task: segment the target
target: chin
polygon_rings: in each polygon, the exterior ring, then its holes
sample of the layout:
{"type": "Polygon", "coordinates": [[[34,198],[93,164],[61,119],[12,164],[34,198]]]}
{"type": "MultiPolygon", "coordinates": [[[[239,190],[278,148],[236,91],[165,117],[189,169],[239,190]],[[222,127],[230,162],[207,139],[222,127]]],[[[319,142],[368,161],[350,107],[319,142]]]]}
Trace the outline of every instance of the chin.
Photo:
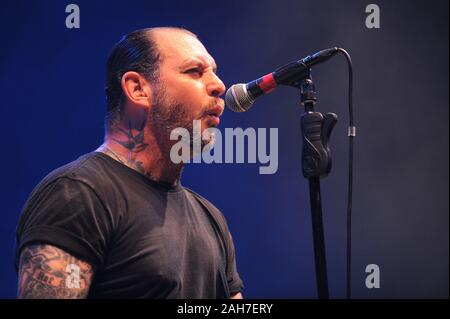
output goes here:
{"type": "Polygon", "coordinates": [[[202,152],[208,151],[214,147],[215,140],[215,136],[214,132],[207,134],[207,136],[205,136],[205,139],[202,139],[202,152]]]}
{"type": "Polygon", "coordinates": [[[221,120],[217,117],[213,117],[207,116],[202,122],[202,132],[204,129],[211,128],[215,128],[219,125],[220,121],[221,120]]]}

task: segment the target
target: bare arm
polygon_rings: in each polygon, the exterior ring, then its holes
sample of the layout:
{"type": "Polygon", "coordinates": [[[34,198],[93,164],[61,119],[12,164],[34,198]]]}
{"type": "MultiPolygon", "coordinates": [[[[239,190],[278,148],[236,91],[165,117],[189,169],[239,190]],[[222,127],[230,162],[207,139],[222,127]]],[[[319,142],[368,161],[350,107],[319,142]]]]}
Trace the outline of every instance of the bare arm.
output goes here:
{"type": "Polygon", "coordinates": [[[81,299],[87,297],[94,270],[90,264],[74,257],[63,250],[50,245],[31,245],[24,248],[21,253],[19,267],[18,297],[25,299],[81,299]]]}
{"type": "Polygon", "coordinates": [[[243,296],[241,292],[240,292],[238,293],[237,293],[231,296],[230,299],[243,299],[243,296]]]}

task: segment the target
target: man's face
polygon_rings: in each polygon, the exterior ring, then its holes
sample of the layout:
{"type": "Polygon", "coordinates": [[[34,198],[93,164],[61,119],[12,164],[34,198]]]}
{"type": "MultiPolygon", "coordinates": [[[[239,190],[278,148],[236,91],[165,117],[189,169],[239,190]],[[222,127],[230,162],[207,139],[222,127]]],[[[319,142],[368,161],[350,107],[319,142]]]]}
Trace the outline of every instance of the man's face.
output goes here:
{"type": "Polygon", "coordinates": [[[199,40],[190,34],[176,30],[155,31],[154,39],[162,56],[162,61],[159,71],[159,82],[153,86],[153,102],[149,115],[159,139],[168,139],[172,130],[178,127],[187,128],[192,136],[193,120],[199,120],[201,124],[201,132],[210,127],[216,127],[219,123],[219,118],[223,112],[224,106],[223,99],[219,98],[225,91],[225,87],[222,81],[216,76],[216,63],[199,40]]]}

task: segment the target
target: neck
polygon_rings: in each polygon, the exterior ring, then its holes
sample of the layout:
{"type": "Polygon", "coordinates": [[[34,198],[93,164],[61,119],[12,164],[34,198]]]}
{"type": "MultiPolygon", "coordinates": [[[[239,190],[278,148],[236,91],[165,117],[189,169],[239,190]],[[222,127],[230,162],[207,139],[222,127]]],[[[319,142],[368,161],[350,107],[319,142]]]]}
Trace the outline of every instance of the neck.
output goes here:
{"type": "Polygon", "coordinates": [[[134,126],[129,122],[126,128],[122,124],[107,134],[104,143],[96,150],[106,154],[125,165],[137,171],[153,181],[175,186],[180,182],[182,172],[183,168],[183,164],[174,164],[170,158],[170,145],[159,142],[153,133],[144,125],[134,126]]]}

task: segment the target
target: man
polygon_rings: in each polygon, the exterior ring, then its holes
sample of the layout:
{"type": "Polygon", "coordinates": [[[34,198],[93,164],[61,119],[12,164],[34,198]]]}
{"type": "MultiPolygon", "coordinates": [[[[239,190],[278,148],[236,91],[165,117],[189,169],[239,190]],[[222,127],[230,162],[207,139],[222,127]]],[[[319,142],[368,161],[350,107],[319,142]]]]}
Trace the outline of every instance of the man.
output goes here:
{"type": "Polygon", "coordinates": [[[108,108],[105,124],[106,132],[104,144],[96,150],[50,173],[35,189],[25,205],[17,230],[17,262],[19,277],[18,296],[23,298],[242,298],[242,282],[236,270],[234,245],[223,215],[210,202],[180,185],[183,164],[170,161],[170,150],[176,141],[169,140],[171,131],[179,127],[192,130],[194,120],[200,121],[202,131],[217,125],[225,104],[220,97],[225,91],[224,85],[216,74],[216,63],[195,35],[185,29],[173,28],[153,28],[135,31],[125,36],[113,49],[108,59],[106,92],[108,108]]]}

